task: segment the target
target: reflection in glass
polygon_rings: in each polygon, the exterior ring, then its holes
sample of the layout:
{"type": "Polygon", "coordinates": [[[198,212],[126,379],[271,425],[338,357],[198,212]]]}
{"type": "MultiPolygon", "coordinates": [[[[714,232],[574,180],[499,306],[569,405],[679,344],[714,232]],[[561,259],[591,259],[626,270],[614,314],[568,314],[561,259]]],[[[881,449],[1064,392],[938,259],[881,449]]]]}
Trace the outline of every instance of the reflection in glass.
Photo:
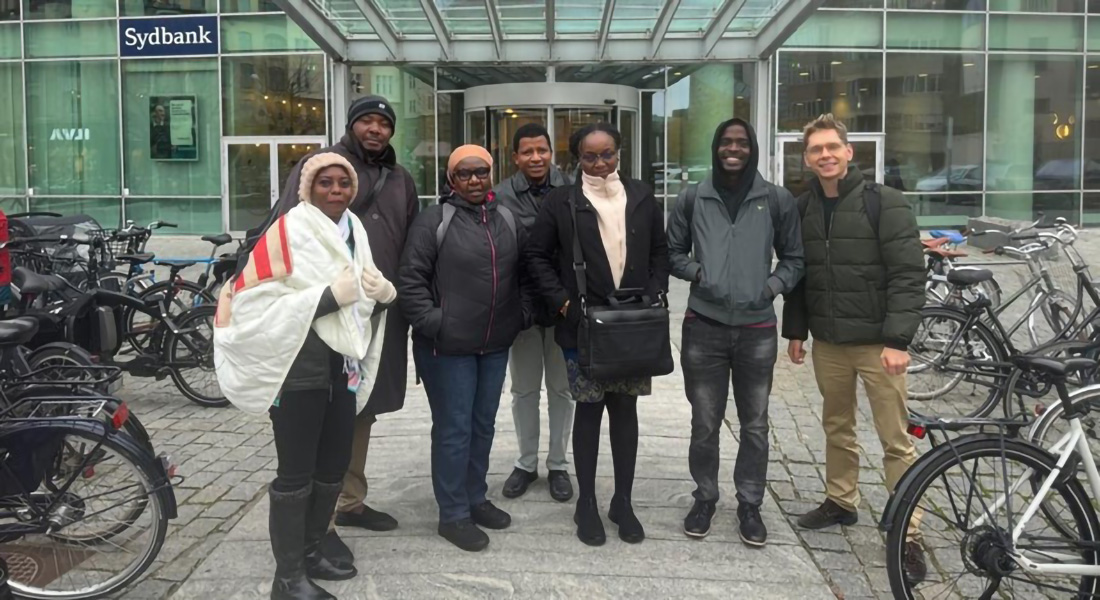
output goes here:
{"type": "Polygon", "coordinates": [[[120,4],[121,16],[174,16],[213,13],[217,11],[217,0],[173,0],[169,1],[145,0],[121,0],[120,4]]]}
{"type": "Polygon", "coordinates": [[[397,154],[397,162],[409,171],[419,194],[431,194],[434,190],[433,176],[435,159],[434,150],[434,92],[429,68],[426,73],[386,65],[352,66],[350,76],[352,84],[351,101],[367,95],[379,95],[385,98],[394,110],[397,122],[390,143],[397,154]]]}
{"type": "Polygon", "coordinates": [[[1049,222],[1061,216],[1072,224],[1080,224],[1080,212],[1081,192],[1042,193],[1032,192],[1012,192],[1010,193],[987,193],[985,200],[985,215],[1012,220],[1033,221],[1043,216],[1049,222]]]}
{"type": "Polygon", "coordinates": [[[918,216],[980,214],[983,183],[983,145],[984,75],[982,55],[924,53],[918,54],[891,53],[887,55],[885,164],[884,183],[903,191],[919,193],[910,197],[918,216]]]}
{"type": "Polygon", "coordinates": [[[11,24],[0,24],[0,59],[20,59],[22,52],[21,29],[20,23],[13,23],[11,24]]]}
{"type": "Polygon", "coordinates": [[[119,198],[58,198],[30,197],[29,202],[29,210],[36,212],[50,212],[68,215],[86,214],[94,218],[102,228],[116,228],[120,226],[121,220],[121,202],[119,198]]]}
{"type": "Polygon", "coordinates": [[[117,21],[58,21],[60,22],[28,23],[24,25],[26,48],[26,57],[33,58],[117,56],[117,21]]]}
{"type": "Polygon", "coordinates": [[[25,145],[23,141],[23,92],[21,68],[20,63],[0,63],[0,89],[10,89],[10,100],[0,104],[0,194],[23,194],[25,189],[25,145]]]}
{"type": "Polygon", "coordinates": [[[224,126],[224,135],[324,135],[326,131],[325,116],[324,59],[322,55],[308,54],[295,55],[223,57],[222,83],[224,126]]]}
{"type": "Polygon", "coordinates": [[[1041,13],[1045,12],[1054,13],[1083,13],[1085,8],[1085,0],[989,0],[989,8],[991,12],[1018,12],[1041,13]]]}
{"type": "Polygon", "coordinates": [[[783,43],[783,47],[855,47],[882,48],[882,13],[865,11],[819,11],[814,14],[783,43]]]}
{"type": "Polygon", "coordinates": [[[464,144],[464,95],[460,93],[437,94],[438,109],[439,141],[435,153],[438,159],[438,169],[432,186],[425,189],[417,189],[421,195],[438,196],[446,186],[446,167],[447,161],[453,149],[464,144]]]}
{"type": "Polygon", "coordinates": [[[277,147],[278,183],[276,190],[277,194],[281,194],[293,169],[303,157],[309,153],[321,149],[319,144],[296,144],[279,143],[277,147]]]}
{"type": "Polygon", "coordinates": [[[1083,196],[1083,205],[1084,209],[1083,220],[1083,225],[1100,225],[1100,193],[1092,192],[1085,192],[1083,196]]]}
{"type": "MultiPolygon", "coordinates": [[[[1080,151],[1081,79],[1081,57],[1007,55],[989,55],[987,164],[986,187],[990,190],[1078,190],[1081,170],[1080,151]]],[[[1017,217],[1027,219],[1032,215],[1031,206],[1016,203],[1030,199],[1025,195],[1001,200],[1002,213],[1011,214],[1016,210],[1017,217]]]]}
{"type": "Polygon", "coordinates": [[[529,0],[500,0],[496,1],[502,32],[509,35],[519,34],[546,35],[546,12],[544,3],[533,3],[529,0]]]}
{"type": "Polygon", "coordinates": [[[635,177],[635,163],[634,158],[636,153],[635,148],[636,138],[637,112],[633,110],[622,109],[619,113],[620,123],[620,129],[623,140],[620,161],[620,172],[626,176],[635,177]]]}
{"type": "MultiPolygon", "coordinates": [[[[804,158],[804,144],[799,140],[782,140],[780,153],[782,162],[783,178],[782,185],[797,197],[808,190],[810,183],[815,176],[813,172],[806,166],[804,158]]],[[[855,156],[849,164],[849,169],[860,170],[867,181],[876,181],[875,175],[877,156],[876,141],[851,141],[855,156]]]]}
{"type": "Polygon", "coordinates": [[[171,230],[173,235],[200,235],[220,233],[224,231],[222,223],[222,203],[220,197],[197,198],[191,197],[173,197],[169,198],[127,198],[125,205],[126,218],[140,224],[146,224],[159,219],[177,224],[180,228],[171,230]]]}
{"type": "Polygon", "coordinates": [[[221,18],[221,48],[224,53],[270,51],[317,51],[318,47],[300,27],[286,15],[246,15],[225,17],[221,18]]]}
{"type": "Polygon", "coordinates": [[[265,143],[259,144],[230,144],[227,148],[227,156],[229,223],[230,231],[245,231],[260,224],[269,212],[272,202],[270,155],[270,145],[265,143]]]}
{"type": "Polygon", "coordinates": [[[652,187],[659,200],[663,197],[665,190],[665,180],[668,174],[665,163],[665,117],[666,91],[651,92],[641,93],[641,137],[639,141],[639,150],[641,154],[641,179],[652,187]]]}
{"type": "Polygon", "coordinates": [[[120,195],[120,163],[117,62],[109,61],[66,61],[62,62],[26,62],[28,151],[30,162],[30,187],[35,188],[35,195],[120,195]]]}
{"type": "MultiPolygon", "coordinates": [[[[1093,165],[1100,162],[1100,57],[1090,57],[1085,73],[1085,110],[1085,142],[1084,155],[1087,165],[1093,165]]],[[[1100,173],[1087,167],[1084,176],[1083,187],[1087,189],[1100,190],[1100,173]]]]}
{"type": "MultiPolygon", "coordinates": [[[[220,194],[221,186],[217,59],[202,59],[138,60],[123,61],[123,126],[125,157],[125,182],[131,196],[212,196],[220,194]],[[197,156],[192,160],[155,160],[151,148],[154,115],[150,111],[151,95],[159,97],[166,92],[171,93],[163,98],[194,101],[197,109],[196,136],[197,156]]],[[[221,219],[220,206],[215,209],[219,223],[221,219]]]]}
{"type": "Polygon", "coordinates": [[[887,0],[887,9],[920,10],[965,11],[985,11],[985,0],[887,0]]]}
{"type": "Polygon", "coordinates": [[[989,16],[989,50],[1072,51],[1082,50],[1084,31],[1084,17],[995,14],[989,16]]]}
{"type": "Polygon", "coordinates": [[[491,134],[489,150],[494,160],[494,184],[515,173],[516,168],[512,160],[512,152],[513,137],[516,131],[525,124],[534,123],[546,127],[546,110],[542,108],[521,109],[503,108],[490,108],[491,122],[491,134]]]}
{"type": "Polygon", "coordinates": [[[37,19],[70,19],[112,17],[116,16],[117,2],[110,0],[51,0],[47,1],[35,0],[22,0],[24,5],[24,19],[28,20],[37,19]]]}
{"type": "Polygon", "coordinates": [[[272,12],[281,12],[282,10],[275,0],[221,0],[221,12],[226,13],[272,12]]]}
{"type": "Polygon", "coordinates": [[[882,53],[780,51],[778,58],[777,120],[779,131],[801,131],[806,123],[824,113],[831,113],[844,122],[850,132],[882,132],[882,53]]]}
{"type": "Polygon", "coordinates": [[[886,43],[888,48],[925,50],[926,49],[968,49],[981,50],[984,42],[983,34],[985,22],[985,15],[964,13],[959,14],[941,13],[887,13],[887,38],[886,43]]]}
{"type": "Polygon", "coordinates": [[[566,150],[565,152],[556,152],[554,156],[555,165],[565,172],[573,174],[580,166],[568,150],[570,135],[589,124],[600,122],[614,123],[611,109],[591,108],[554,108],[554,115],[554,147],[566,150]]]}

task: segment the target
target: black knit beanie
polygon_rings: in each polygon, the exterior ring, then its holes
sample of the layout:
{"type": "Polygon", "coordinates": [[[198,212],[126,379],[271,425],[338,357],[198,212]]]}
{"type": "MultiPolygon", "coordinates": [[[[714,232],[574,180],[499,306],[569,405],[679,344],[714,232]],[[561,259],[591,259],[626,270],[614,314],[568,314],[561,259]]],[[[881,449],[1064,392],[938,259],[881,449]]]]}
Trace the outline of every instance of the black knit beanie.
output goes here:
{"type": "Polygon", "coordinates": [[[390,103],[386,98],[376,95],[370,95],[355,100],[348,109],[347,118],[347,127],[350,128],[357,120],[366,115],[373,114],[378,114],[384,116],[390,121],[391,127],[395,129],[396,123],[396,115],[390,103]]]}

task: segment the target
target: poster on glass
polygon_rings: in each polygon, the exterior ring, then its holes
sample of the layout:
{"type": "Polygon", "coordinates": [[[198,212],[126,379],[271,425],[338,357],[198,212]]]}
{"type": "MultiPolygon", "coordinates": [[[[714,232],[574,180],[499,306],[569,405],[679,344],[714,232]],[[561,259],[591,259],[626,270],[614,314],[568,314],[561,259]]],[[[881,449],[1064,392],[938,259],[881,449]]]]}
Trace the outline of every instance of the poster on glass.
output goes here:
{"type": "Polygon", "coordinates": [[[150,155],[153,160],[170,161],[198,161],[197,120],[197,101],[195,95],[153,95],[149,99],[150,121],[149,137],[150,143],[150,155]]]}

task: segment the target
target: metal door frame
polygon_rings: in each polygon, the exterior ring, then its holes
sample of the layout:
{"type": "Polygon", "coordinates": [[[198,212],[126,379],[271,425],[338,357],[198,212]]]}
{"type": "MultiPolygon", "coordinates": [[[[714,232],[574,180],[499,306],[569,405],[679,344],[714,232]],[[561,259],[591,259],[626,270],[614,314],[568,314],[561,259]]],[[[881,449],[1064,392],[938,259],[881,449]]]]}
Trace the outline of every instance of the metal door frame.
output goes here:
{"type": "MultiPolygon", "coordinates": [[[[327,139],[323,136],[222,136],[221,142],[220,156],[221,160],[222,200],[222,219],[224,231],[230,231],[230,215],[229,198],[230,174],[229,170],[228,149],[229,145],[267,145],[269,152],[269,206],[273,206],[278,199],[280,193],[278,175],[278,146],[286,144],[316,144],[323,148],[328,144],[327,139]]],[[[239,231],[231,231],[231,233],[244,233],[239,231]]]]}

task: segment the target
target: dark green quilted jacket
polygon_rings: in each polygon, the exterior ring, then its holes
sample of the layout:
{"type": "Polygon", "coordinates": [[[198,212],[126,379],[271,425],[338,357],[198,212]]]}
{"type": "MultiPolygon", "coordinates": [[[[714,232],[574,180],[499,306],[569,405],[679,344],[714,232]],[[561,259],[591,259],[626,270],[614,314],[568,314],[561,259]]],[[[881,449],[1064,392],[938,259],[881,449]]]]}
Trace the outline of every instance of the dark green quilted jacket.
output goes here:
{"type": "Polygon", "coordinates": [[[809,332],[816,339],[839,345],[883,344],[898,349],[906,349],[919,324],[925,300],[925,267],[916,220],[905,197],[893,188],[880,186],[881,211],[877,236],[867,215],[863,196],[865,183],[862,173],[853,167],[839,184],[840,201],[832,215],[832,224],[827,237],[823,209],[824,192],[816,179],[808,191],[799,198],[805,259],[805,278],[786,298],[783,315],[783,336],[788,339],[806,340],[809,332]]]}

